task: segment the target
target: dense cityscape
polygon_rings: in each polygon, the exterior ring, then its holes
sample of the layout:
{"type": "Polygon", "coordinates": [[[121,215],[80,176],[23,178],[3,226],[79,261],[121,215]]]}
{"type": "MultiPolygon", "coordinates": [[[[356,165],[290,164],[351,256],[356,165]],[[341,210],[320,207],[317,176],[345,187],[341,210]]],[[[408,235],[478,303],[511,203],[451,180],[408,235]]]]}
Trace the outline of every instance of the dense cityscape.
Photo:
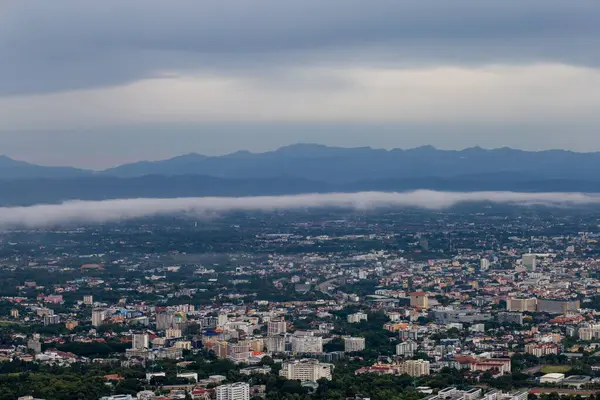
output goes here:
{"type": "Polygon", "coordinates": [[[600,213],[593,209],[465,204],[443,211],[399,208],[370,211],[315,209],[311,210],[229,214],[216,218],[195,220],[183,215],[130,220],[119,223],[4,231],[1,236],[0,327],[0,399],[215,399],[219,400],[280,399],[341,399],[518,400],[564,396],[594,398],[600,391],[600,320],[600,276],[600,213]]]}
{"type": "Polygon", "coordinates": [[[505,0],[0,0],[0,400],[600,400],[600,0],[505,0]]]}

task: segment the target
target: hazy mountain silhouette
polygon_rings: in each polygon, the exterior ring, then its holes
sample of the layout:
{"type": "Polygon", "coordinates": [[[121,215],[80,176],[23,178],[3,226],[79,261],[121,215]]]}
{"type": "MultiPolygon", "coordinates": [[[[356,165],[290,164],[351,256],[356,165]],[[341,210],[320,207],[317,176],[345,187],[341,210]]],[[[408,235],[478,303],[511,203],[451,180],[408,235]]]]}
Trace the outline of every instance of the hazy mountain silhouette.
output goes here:
{"type": "Polygon", "coordinates": [[[53,167],[41,166],[21,161],[14,160],[4,155],[0,155],[0,179],[18,179],[35,177],[36,178],[58,178],[82,176],[90,175],[92,172],[71,167],[53,167]]]}
{"type": "Polygon", "coordinates": [[[358,148],[343,148],[309,144],[300,144],[284,147],[272,152],[259,153],[239,152],[223,156],[210,157],[193,154],[162,161],[128,164],[101,172],[102,174],[123,177],[141,176],[147,174],[175,175],[186,174],[197,174],[228,178],[258,178],[291,177],[335,183],[349,183],[363,180],[431,177],[452,177],[476,173],[482,174],[509,173],[525,174],[532,179],[596,179],[596,172],[600,167],[600,153],[581,153],[559,150],[534,152],[504,148],[488,150],[476,147],[459,150],[441,150],[428,146],[405,150],[400,149],[384,150],[366,147],[358,148]]]}
{"type": "Polygon", "coordinates": [[[405,150],[380,150],[368,148],[343,148],[309,144],[301,144],[284,147],[274,151],[257,154],[243,151],[217,157],[205,156],[193,153],[161,161],[144,161],[125,165],[99,172],[95,172],[69,167],[44,167],[0,156],[0,205],[27,205],[42,202],[57,202],[74,199],[91,200],[139,197],[232,196],[289,194],[314,192],[399,191],[419,189],[429,189],[455,191],[503,190],[539,192],[546,191],[565,191],[600,192],[600,153],[581,153],[559,150],[534,152],[504,148],[488,150],[477,147],[460,150],[441,150],[428,146],[405,150]]]}

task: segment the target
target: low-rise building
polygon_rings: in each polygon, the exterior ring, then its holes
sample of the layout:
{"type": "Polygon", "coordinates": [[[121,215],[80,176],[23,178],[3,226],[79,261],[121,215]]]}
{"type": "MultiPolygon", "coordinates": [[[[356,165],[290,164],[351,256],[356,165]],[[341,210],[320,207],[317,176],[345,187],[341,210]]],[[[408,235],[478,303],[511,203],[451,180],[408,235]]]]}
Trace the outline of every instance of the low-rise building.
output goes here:
{"type": "Polygon", "coordinates": [[[565,375],[561,373],[550,373],[540,377],[540,383],[543,384],[559,384],[565,379],[565,375]]]}

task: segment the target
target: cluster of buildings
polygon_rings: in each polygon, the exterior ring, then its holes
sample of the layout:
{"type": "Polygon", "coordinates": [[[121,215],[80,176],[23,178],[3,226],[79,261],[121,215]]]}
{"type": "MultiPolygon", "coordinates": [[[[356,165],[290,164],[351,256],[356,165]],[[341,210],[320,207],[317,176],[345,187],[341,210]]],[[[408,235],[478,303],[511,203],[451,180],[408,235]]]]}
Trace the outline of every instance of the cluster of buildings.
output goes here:
{"type": "Polygon", "coordinates": [[[399,375],[406,374],[412,377],[420,377],[430,375],[430,361],[418,359],[419,360],[409,360],[397,362],[389,364],[384,364],[378,363],[372,366],[361,368],[355,371],[355,374],[360,374],[369,373],[381,375],[389,375],[387,374],[399,375]]]}
{"type": "MultiPolygon", "coordinates": [[[[197,398],[210,397],[220,400],[246,400],[253,396],[252,376],[274,372],[264,360],[278,364],[279,377],[311,384],[323,379],[336,379],[336,365],[351,359],[368,360],[354,374],[408,375],[419,379],[451,367],[475,382],[483,376],[499,377],[513,373],[511,358],[524,353],[538,358],[541,364],[556,356],[578,357],[596,350],[594,342],[600,339],[600,315],[595,297],[600,293],[600,281],[594,272],[600,265],[594,256],[600,236],[593,232],[519,236],[518,232],[536,232],[537,218],[502,219],[482,213],[458,221],[447,215],[437,215],[424,225],[419,218],[409,214],[393,225],[393,216],[373,220],[329,218],[307,222],[292,220],[281,230],[261,222],[237,244],[212,243],[211,247],[219,256],[186,254],[190,241],[167,243],[177,249],[159,254],[138,251],[152,247],[147,243],[129,243],[130,237],[121,232],[97,233],[85,239],[94,246],[119,248],[135,247],[135,254],[119,250],[68,257],[83,262],[67,265],[67,257],[55,259],[42,249],[39,258],[7,262],[7,271],[33,271],[33,276],[19,282],[12,295],[1,298],[10,305],[4,318],[14,324],[44,328],[43,335],[12,331],[14,343],[0,351],[3,361],[21,360],[63,366],[74,363],[113,362],[118,366],[148,368],[162,359],[182,363],[177,377],[199,382],[187,368],[190,358],[207,355],[232,362],[246,382],[211,381],[211,388],[193,386],[197,398]],[[87,358],[64,349],[74,344],[121,343],[126,349],[103,357],[87,358]],[[384,341],[370,341],[377,334],[384,341]],[[373,356],[378,347],[385,350],[373,356]]],[[[523,400],[522,394],[448,388],[431,395],[430,400],[523,400]]],[[[584,382],[583,377],[547,375],[537,385],[584,382]]],[[[79,232],[64,233],[71,243],[79,232]]],[[[234,224],[227,227],[241,233],[245,229],[234,224]]]]}

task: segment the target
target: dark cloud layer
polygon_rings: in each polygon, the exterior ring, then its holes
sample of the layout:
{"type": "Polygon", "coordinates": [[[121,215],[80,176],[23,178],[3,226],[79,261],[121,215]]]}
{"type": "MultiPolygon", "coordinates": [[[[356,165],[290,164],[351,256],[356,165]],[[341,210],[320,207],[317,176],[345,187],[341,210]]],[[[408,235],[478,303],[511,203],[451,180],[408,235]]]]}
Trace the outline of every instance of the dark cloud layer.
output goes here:
{"type": "Polygon", "coordinates": [[[600,45],[600,1],[531,0],[499,1],[464,0],[442,1],[404,0],[305,0],[299,1],[265,0],[162,0],[108,0],[89,2],[78,0],[33,1],[29,0],[6,0],[0,7],[0,95],[49,92],[120,84],[166,73],[206,72],[227,69],[250,75],[270,75],[270,70],[287,66],[340,63],[369,64],[519,62],[551,61],[569,64],[597,65],[600,45]]]}

